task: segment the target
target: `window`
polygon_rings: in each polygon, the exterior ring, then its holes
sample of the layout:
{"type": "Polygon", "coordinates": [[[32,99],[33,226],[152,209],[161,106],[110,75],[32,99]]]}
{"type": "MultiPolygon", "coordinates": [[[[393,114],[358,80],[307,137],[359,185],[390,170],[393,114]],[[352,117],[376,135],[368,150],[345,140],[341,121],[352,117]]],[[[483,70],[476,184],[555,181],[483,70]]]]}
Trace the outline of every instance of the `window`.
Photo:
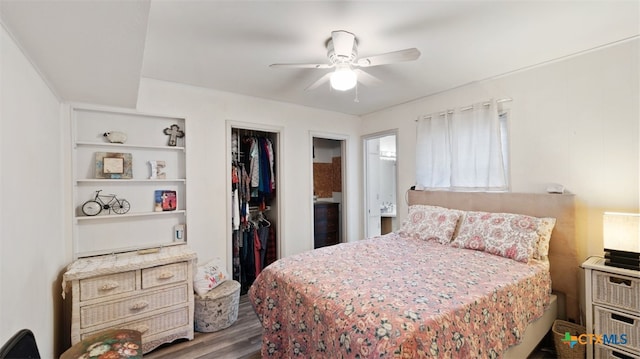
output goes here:
{"type": "Polygon", "coordinates": [[[466,190],[507,190],[508,150],[508,111],[498,115],[496,102],[493,101],[422,117],[418,122],[416,148],[416,183],[418,187],[430,189],[466,190]]]}

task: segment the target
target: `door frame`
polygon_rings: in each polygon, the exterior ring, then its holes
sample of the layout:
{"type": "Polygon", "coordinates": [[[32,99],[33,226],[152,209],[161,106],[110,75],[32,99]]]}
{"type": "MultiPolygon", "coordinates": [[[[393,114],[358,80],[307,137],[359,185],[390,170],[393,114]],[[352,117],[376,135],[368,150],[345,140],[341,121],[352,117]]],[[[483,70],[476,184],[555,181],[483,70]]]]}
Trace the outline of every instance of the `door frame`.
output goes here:
{"type": "Polygon", "coordinates": [[[347,233],[347,217],[348,202],[347,171],[349,140],[349,135],[317,131],[309,131],[309,153],[308,157],[310,160],[309,172],[310,184],[307,198],[310,198],[310,240],[309,242],[311,250],[315,247],[314,242],[314,211],[313,190],[314,186],[313,167],[313,162],[314,146],[313,139],[316,138],[340,141],[341,145],[341,176],[342,198],[340,206],[340,243],[348,242],[347,233]]]}
{"type": "Polygon", "coordinates": [[[367,178],[368,164],[367,140],[377,139],[388,136],[394,135],[396,139],[395,145],[396,149],[396,161],[395,180],[396,186],[395,190],[396,194],[396,219],[398,218],[397,214],[398,202],[399,198],[398,193],[398,157],[399,129],[396,128],[368,134],[361,136],[362,156],[363,160],[362,161],[363,165],[362,170],[362,186],[363,190],[362,194],[363,208],[363,229],[364,237],[368,238],[369,214],[369,198],[368,191],[369,191],[367,178]]]}

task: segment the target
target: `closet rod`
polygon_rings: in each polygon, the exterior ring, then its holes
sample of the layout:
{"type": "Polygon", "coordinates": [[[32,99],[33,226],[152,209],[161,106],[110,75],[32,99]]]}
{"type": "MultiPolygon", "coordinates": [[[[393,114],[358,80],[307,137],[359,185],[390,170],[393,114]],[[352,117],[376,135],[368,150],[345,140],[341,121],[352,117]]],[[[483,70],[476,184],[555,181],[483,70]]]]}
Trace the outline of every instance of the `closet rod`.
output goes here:
{"type": "MultiPolygon", "coordinates": [[[[512,98],[504,98],[496,100],[496,104],[499,104],[513,101],[512,98]]],[[[450,110],[449,110],[438,113],[438,116],[443,116],[447,114],[451,114],[455,111],[452,109],[450,110]]],[[[473,104],[468,106],[462,107],[461,106],[460,111],[465,111],[469,110],[473,108],[473,104]]],[[[431,115],[424,115],[426,116],[421,116],[417,119],[415,121],[416,123],[420,119],[426,119],[434,117],[431,115]]],[[[484,106],[488,106],[492,103],[488,101],[481,104],[484,106]]]]}

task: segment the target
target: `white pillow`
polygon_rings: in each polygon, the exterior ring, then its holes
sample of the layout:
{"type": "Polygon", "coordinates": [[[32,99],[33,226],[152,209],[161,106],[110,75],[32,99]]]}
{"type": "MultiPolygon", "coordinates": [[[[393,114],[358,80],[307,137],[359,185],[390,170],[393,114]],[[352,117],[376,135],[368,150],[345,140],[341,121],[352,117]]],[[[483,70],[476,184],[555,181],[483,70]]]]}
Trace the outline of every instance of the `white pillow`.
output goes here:
{"type": "Polygon", "coordinates": [[[220,258],[215,258],[205,264],[196,266],[197,268],[194,280],[194,290],[198,295],[203,296],[207,294],[211,290],[230,278],[224,267],[220,258]]]}

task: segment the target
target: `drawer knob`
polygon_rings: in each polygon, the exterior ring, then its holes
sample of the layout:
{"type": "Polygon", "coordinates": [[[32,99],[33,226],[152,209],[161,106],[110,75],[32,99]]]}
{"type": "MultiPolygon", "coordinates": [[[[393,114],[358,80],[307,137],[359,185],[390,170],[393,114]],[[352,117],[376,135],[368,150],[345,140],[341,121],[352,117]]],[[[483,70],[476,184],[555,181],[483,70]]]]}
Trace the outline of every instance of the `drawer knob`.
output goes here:
{"type": "Polygon", "coordinates": [[[139,301],[130,306],[130,309],[133,310],[139,310],[147,307],[150,304],[146,301],[139,301]]]}
{"type": "Polygon", "coordinates": [[[110,282],[102,285],[99,289],[103,291],[107,291],[112,290],[118,287],[119,286],[117,282],[110,282]]]}
{"type": "Polygon", "coordinates": [[[149,329],[149,326],[144,324],[139,326],[134,328],[134,329],[142,334],[146,333],[149,329]]]}
{"type": "Polygon", "coordinates": [[[160,279],[169,279],[173,277],[175,275],[171,272],[163,272],[157,277],[160,279]]]}

